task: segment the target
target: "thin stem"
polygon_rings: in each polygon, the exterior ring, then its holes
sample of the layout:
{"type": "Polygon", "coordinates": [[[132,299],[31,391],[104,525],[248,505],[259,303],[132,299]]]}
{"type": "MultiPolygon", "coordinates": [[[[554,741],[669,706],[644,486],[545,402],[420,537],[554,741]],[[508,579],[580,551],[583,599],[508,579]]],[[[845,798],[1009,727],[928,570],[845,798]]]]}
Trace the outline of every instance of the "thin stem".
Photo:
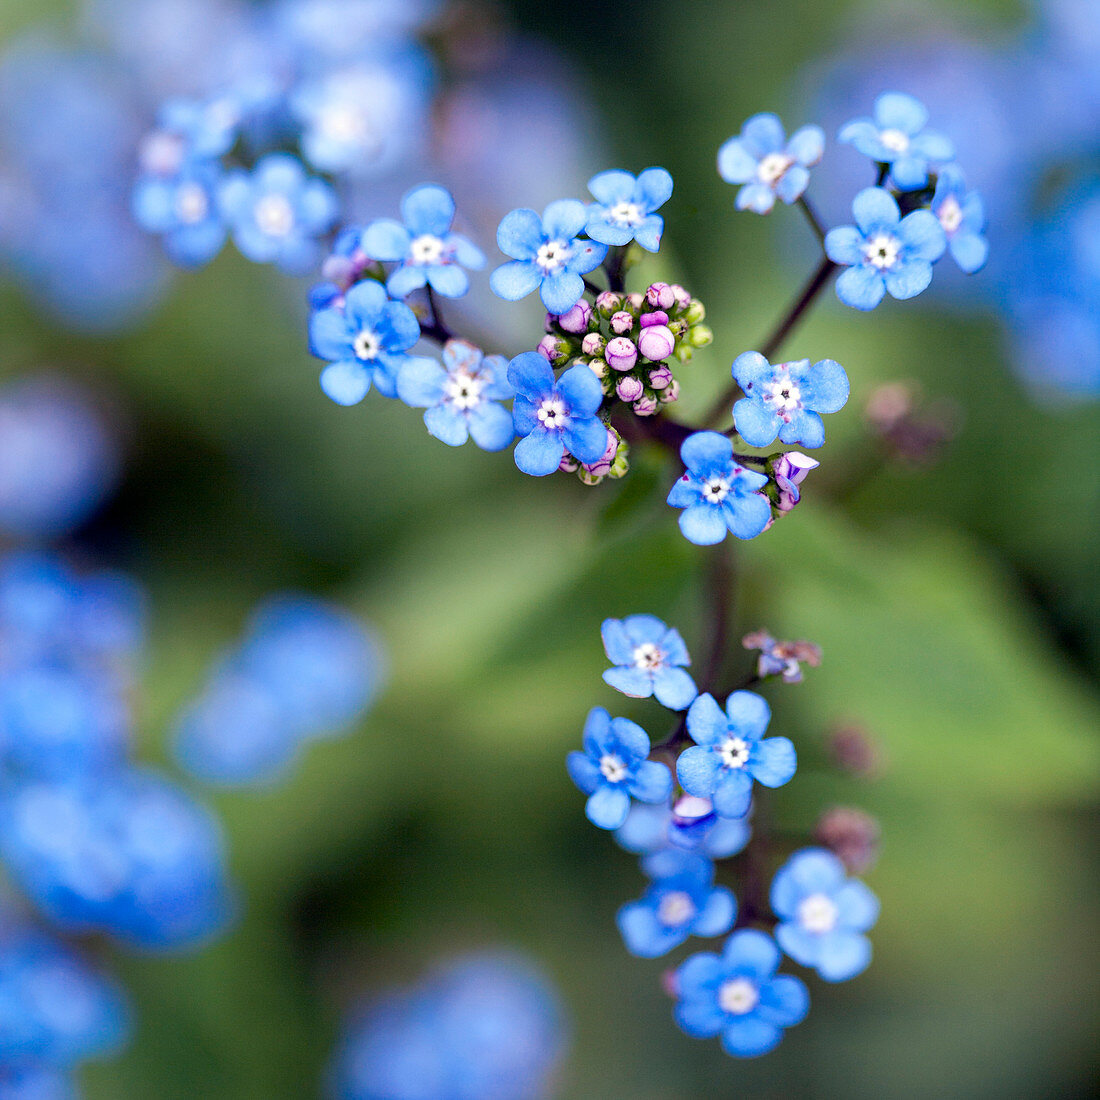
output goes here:
{"type": "Polygon", "coordinates": [[[625,291],[624,271],[623,271],[626,254],[626,246],[617,246],[611,250],[608,262],[604,265],[607,273],[609,289],[617,294],[625,291]]]}
{"type": "Polygon", "coordinates": [[[821,245],[824,246],[826,231],[815,209],[804,194],[798,199],[798,203],[804,214],[811,228],[821,245]]]}
{"type": "Polygon", "coordinates": [[[428,322],[420,321],[421,332],[423,336],[436,340],[441,345],[454,338],[454,335],[442,321],[437,302],[432,288],[429,284],[426,289],[428,305],[430,310],[430,318],[428,322]]]}
{"type": "Polygon", "coordinates": [[[712,609],[712,627],[708,661],[701,679],[701,692],[713,691],[724,661],[732,617],[734,592],[734,560],[727,542],[723,541],[715,549],[711,563],[708,590],[706,594],[712,609]]]}

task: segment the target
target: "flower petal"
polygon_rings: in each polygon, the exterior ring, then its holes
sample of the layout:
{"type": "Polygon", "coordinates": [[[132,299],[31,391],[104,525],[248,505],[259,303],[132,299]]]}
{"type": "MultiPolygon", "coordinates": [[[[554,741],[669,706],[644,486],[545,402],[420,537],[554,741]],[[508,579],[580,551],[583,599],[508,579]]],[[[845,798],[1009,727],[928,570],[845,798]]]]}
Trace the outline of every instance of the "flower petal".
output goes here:
{"type": "Polygon", "coordinates": [[[546,476],[553,473],[558,467],[564,452],[560,432],[546,430],[537,426],[531,433],[517,443],[514,453],[514,459],[517,466],[521,471],[531,476],[546,476]]]}
{"type": "Polygon", "coordinates": [[[497,267],[490,275],[490,287],[497,296],[509,301],[518,301],[539,287],[542,281],[542,274],[534,263],[527,260],[514,260],[497,267]]]}
{"type": "Polygon", "coordinates": [[[371,373],[363,367],[361,363],[351,360],[340,360],[327,367],[321,374],[320,383],[322,390],[331,400],[343,406],[352,406],[362,401],[371,388],[371,373]]]}
{"type": "Polygon", "coordinates": [[[408,192],[401,201],[401,210],[405,223],[413,235],[428,235],[443,238],[449,230],[455,214],[455,204],[451,193],[443,187],[433,184],[425,184],[408,192]]]}
{"type": "Polygon", "coordinates": [[[504,216],[497,229],[497,243],[500,250],[507,255],[519,260],[533,260],[545,238],[541,220],[536,212],[525,208],[510,211],[504,216]]]}
{"type": "Polygon", "coordinates": [[[597,827],[610,830],[618,829],[625,821],[630,805],[629,795],[622,787],[605,785],[599,787],[589,798],[586,804],[586,816],[597,827]]]}

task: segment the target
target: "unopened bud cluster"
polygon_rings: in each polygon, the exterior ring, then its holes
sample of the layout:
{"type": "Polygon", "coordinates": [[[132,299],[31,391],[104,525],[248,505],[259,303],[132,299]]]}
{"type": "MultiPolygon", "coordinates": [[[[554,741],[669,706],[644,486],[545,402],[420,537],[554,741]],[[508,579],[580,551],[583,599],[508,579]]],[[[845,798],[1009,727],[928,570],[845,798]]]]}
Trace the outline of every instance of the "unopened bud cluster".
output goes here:
{"type": "Polygon", "coordinates": [[[607,446],[603,455],[597,462],[589,464],[582,463],[567,451],[563,456],[558,468],[563,472],[575,473],[585,485],[598,485],[605,477],[622,478],[629,470],[629,446],[614,428],[608,425],[607,430],[607,446]]]}
{"type": "Polygon", "coordinates": [[[700,300],[692,298],[682,286],[654,282],[644,294],[606,291],[598,295],[594,304],[581,300],[563,315],[546,314],[546,337],[539,343],[539,350],[554,367],[585,362],[600,379],[606,399],[630,405],[637,416],[653,416],[663,404],[676,401],[680,389],[668,360],[687,361],[695,349],[708,345],[713,337],[710,329],[702,323],[706,311],[700,300]]]}

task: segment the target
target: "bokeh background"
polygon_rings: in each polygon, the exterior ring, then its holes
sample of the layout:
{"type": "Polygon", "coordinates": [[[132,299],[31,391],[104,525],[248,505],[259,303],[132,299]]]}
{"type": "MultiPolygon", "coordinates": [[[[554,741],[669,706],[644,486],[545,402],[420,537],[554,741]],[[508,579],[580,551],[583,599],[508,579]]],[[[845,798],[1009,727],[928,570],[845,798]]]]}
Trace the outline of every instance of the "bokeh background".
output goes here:
{"type": "MultiPolygon", "coordinates": [[[[663,164],[677,180],[660,257],[646,272],[680,281],[704,301],[717,339],[681,373],[686,416],[724,388],[732,356],[756,344],[815,262],[813,241],[794,211],[739,215],[713,167],[716,149],[754,111],[776,109],[790,128],[867,114],[876,92],[897,88],[925,98],[988,206],[992,261],[969,281],[940,264],[925,296],[858,315],[829,294],[788,347],[793,354],[838,358],[854,384],[796,513],[742,548],[738,626],[819,642],[825,662],[796,687],[769,689],[774,729],[798,744],[801,771],[772,803],[784,828],[808,829],[829,804],[858,804],[880,818],[884,850],[868,881],[884,901],[871,970],[839,988],[811,980],[812,1013],[770,1057],[738,1063],[675,1029],[659,981],[664,962],[630,959],[615,932],[614,911],[644,885],[632,858],[587,824],[562,764],[591,705],[608,705],[661,737],[665,720],[656,705],[619,699],[601,681],[600,620],[646,610],[678,625],[694,652],[706,644],[705,555],[682,539],[663,497],[673,469],[661,455],[640,456],[624,483],[532,482],[505,456],[442,447],[408,408],[375,400],[344,410],[325,399],[305,344],[306,282],[246,261],[230,247],[200,271],[176,273],[127,215],[137,144],[165,94],[208,94],[233,62],[223,28],[245,10],[217,0],[26,4],[2,0],[0,77],[0,385],[48,372],[84,386],[107,422],[118,465],[97,506],[51,541],[75,562],[123,570],[146,590],[148,634],[133,695],[137,759],[163,767],[217,810],[242,908],[235,926],[202,950],[159,958],[94,938],[77,941],[129,991],[135,1023],[127,1049],[79,1071],[87,1098],[292,1098],[319,1094],[348,1007],[361,995],[410,981],[458,951],[503,945],[528,953],[556,984],[570,1024],[555,1095],[572,1100],[700,1100],[713,1097],[1073,1097],[1090,1095],[1097,1076],[1097,796],[1100,789],[1100,403],[1100,219],[1100,12],[1090,0],[890,4],[756,0],[725,4],[503,3],[452,8],[421,35],[436,63],[418,148],[348,195],[356,217],[388,216],[405,187],[427,177],[452,187],[492,265],[495,222],[506,210],[576,194],[594,170],[663,164]],[[274,784],[220,791],[184,777],[171,757],[170,730],[263,598],[287,589],[331,599],[369,622],[387,651],[386,684],[369,715],[345,737],[309,747],[274,784]],[[913,461],[863,411],[880,385],[902,381],[916,394],[934,442],[913,461]],[[875,778],[857,779],[831,766],[827,736],[841,723],[864,727],[882,755],[875,778]]],[[[487,349],[514,354],[538,340],[538,309],[492,301],[483,279],[456,317],[487,349]]],[[[811,191],[829,224],[840,224],[867,168],[833,141],[811,191]]],[[[8,546],[43,540],[42,529],[8,523],[8,546]]]]}

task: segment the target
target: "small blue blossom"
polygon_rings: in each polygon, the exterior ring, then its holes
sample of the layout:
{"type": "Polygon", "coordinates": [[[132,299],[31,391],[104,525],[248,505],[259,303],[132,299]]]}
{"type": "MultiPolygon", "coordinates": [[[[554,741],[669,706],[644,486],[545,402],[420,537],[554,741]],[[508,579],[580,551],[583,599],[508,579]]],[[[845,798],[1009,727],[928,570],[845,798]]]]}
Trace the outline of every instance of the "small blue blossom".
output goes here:
{"type": "Polygon", "coordinates": [[[640,726],[625,718],[612,718],[604,708],[591,709],[585,724],[583,739],[584,751],[571,751],[567,758],[568,771],[575,784],[588,796],[586,815],[591,822],[601,828],[611,830],[619,829],[626,820],[632,796],[642,802],[658,803],[668,799],[672,788],[672,775],[664,764],[647,759],[651,748],[649,736],[640,726]]]}
{"type": "Polygon", "coordinates": [[[719,1035],[725,1052],[738,1057],[752,1057],[764,1054],[775,1048],[782,1038],[782,1029],[801,1023],[808,1011],[809,999],[804,982],[793,976],[776,974],[781,955],[773,940],[761,931],[746,929],[734,933],[727,942],[721,956],[710,953],[697,954],[686,960],[674,974],[674,984],[679,1001],[674,1012],[676,1022],[689,1035],[696,1038],[709,1038],[719,1035]]]}
{"type": "Polygon", "coordinates": [[[275,263],[288,274],[306,274],[319,262],[321,251],[318,238],[329,230],[339,210],[335,192],[324,180],[307,176],[300,160],[288,154],[274,153],[261,158],[251,173],[239,170],[227,176],[219,187],[218,201],[221,214],[231,226],[235,243],[246,258],[259,263],[275,263]]]}
{"type": "Polygon", "coordinates": [[[680,528],[687,539],[700,546],[721,542],[729,531],[741,539],[754,538],[763,531],[771,518],[770,503],[758,491],[766,485],[768,479],[764,474],[746,469],[735,462],[730,439],[716,432],[705,431],[692,434],[681,445],[681,457],[687,470],[673,486],[666,501],[670,506],[685,509],[679,520],[680,528]]]}
{"type": "Polygon", "coordinates": [[[548,204],[541,219],[535,211],[523,208],[511,211],[502,219],[497,232],[498,248],[514,260],[497,267],[490,276],[490,286],[498,296],[510,301],[519,300],[538,288],[546,310],[556,315],[565,314],[584,294],[583,276],[600,265],[607,254],[608,245],[577,238],[588,221],[588,214],[583,204],[575,200],[559,200],[548,204]]]}
{"type": "Polygon", "coordinates": [[[643,860],[643,869],[653,881],[641,899],[623,906],[618,912],[617,923],[628,950],[639,957],[652,958],[665,954],[681,944],[691,935],[706,937],[723,935],[731,928],[737,913],[736,899],[727,888],[714,885],[714,864],[703,855],[670,849],[643,860]]]}
{"type": "Polygon", "coordinates": [[[863,310],[875,309],[887,291],[896,299],[908,299],[921,293],[931,282],[933,263],[941,257],[946,246],[945,232],[935,215],[926,210],[915,210],[902,219],[896,200],[882,187],[869,187],[859,192],[852,203],[856,226],[835,227],[826,234],[825,249],[830,261],[849,267],[839,275],[836,288],[838,297],[849,306],[863,310]]]}
{"type": "Polygon", "coordinates": [[[665,169],[653,167],[645,170],[636,177],[626,171],[610,170],[597,174],[588,182],[588,189],[597,201],[588,207],[586,232],[591,239],[610,246],[623,246],[633,240],[649,252],[658,252],[664,223],[662,217],[654,213],[672,196],[673,179],[665,169]]]}
{"type": "Polygon", "coordinates": [[[732,375],[747,396],[734,403],[733,414],[737,431],[749,446],[766,447],[778,437],[785,444],[799,443],[811,449],[824,444],[824,426],[820,414],[838,412],[848,400],[850,385],[844,369],[835,360],[825,359],[811,365],[808,359],[772,365],[759,352],[749,351],[739,355],[732,365],[732,375]]]}
{"type": "Polygon", "coordinates": [[[217,195],[221,180],[221,170],[214,161],[194,161],[185,163],[177,174],[169,177],[145,176],[136,183],[133,198],[134,219],[146,230],[162,235],[165,251],[174,262],[184,267],[197,267],[211,260],[219,251],[224,243],[227,232],[218,208],[217,195]]]}
{"type": "Polygon", "coordinates": [[[454,197],[445,188],[432,184],[426,184],[409,191],[402,200],[401,208],[404,225],[392,219],[378,219],[367,227],[362,238],[362,247],[373,259],[401,264],[388,276],[387,289],[394,298],[402,298],[427,284],[438,293],[449,298],[461,297],[468,291],[469,281],[463,268],[480,269],[486,263],[483,253],[464,237],[450,232],[455,213],[454,197]]]}
{"type": "Polygon", "coordinates": [[[848,879],[843,862],[833,853],[821,848],[809,848],[797,851],[777,873],[771,887],[771,906],[780,920],[774,935],[784,952],[798,963],[815,969],[827,981],[846,981],[864,970],[871,960],[871,943],[863,934],[875,924],[879,911],[879,900],[860,880],[848,879]]]}
{"type": "Polygon", "coordinates": [[[747,818],[722,818],[717,815],[710,800],[683,794],[672,806],[635,803],[631,806],[627,819],[615,835],[617,843],[627,851],[642,854],[651,854],[672,848],[687,851],[697,851],[713,860],[725,859],[743,850],[751,837],[751,827],[747,818]]]}
{"type": "Polygon", "coordinates": [[[737,208],[763,214],[770,212],[777,197],[787,204],[795,202],[806,190],[810,176],[808,168],[820,162],[824,151],[825,136],[820,127],[813,125],[802,127],[787,140],[781,121],[774,114],[760,113],[745,121],[739,136],[728,139],[718,151],[718,172],[723,179],[732,184],[742,184],[736,199],[737,208]]]}
{"type": "Polygon", "coordinates": [[[984,236],[985,218],[981,197],[975,192],[968,192],[961,171],[949,166],[940,173],[931,205],[931,212],[936,216],[946,235],[948,251],[960,269],[967,274],[974,274],[983,267],[988,255],[988,242],[984,236]]]}
{"type": "MultiPolygon", "coordinates": [[[[182,144],[178,154],[185,160],[207,160],[219,157],[228,152],[237,140],[243,113],[243,104],[236,96],[225,94],[204,100],[177,98],[166,100],[159,109],[157,116],[157,129],[143,145],[142,160],[148,162],[151,152],[159,151],[162,155],[170,151],[173,137],[182,144]]],[[[170,157],[162,164],[171,164],[170,157]]],[[[151,162],[147,167],[156,168],[151,162]]]]}
{"type": "Polygon", "coordinates": [[[332,400],[341,405],[354,405],[363,400],[373,384],[386,397],[395,397],[398,372],[410,360],[407,351],[420,339],[420,325],[411,309],[404,303],[389,299],[384,286],[369,278],[356,284],[348,291],[341,304],[334,304],[315,312],[310,319],[310,347],[314,355],[331,363],[321,374],[321,387],[332,400]]]}
{"type": "Polygon", "coordinates": [[[33,1061],[23,1061],[12,1063],[0,1064],[0,1100],[79,1100],[72,1072],[33,1061]]]}
{"type": "Polygon", "coordinates": [[[617,666],[602,673],[604,681],[623,694],[637,698],[655,697],[662,705],[676,711],[686,709],[698,693],[694,681],[683,668],[691,663],[689,654],[679,633],[651,615],[639,614],[622,620],[606,619],[601,626],[601,634],[607,656],[617,666]]]}
{"type": "Polygon", "coordinates": [[[751,804],[753,781],[772,788],[786,784],[796,771],[796,754],[792,742],[784,737],[763,738],[770,719],[770,709],[763,697],[747,691],[736,691],[727,698],[725,713],[710,694],[699,695],[687,713],[687,730],[696,744],[684,750],[677,762],[677,775],[685,791],[698,797],[712,799],[716,811],[724,817],[740,817],[748,813],[751,804]]]}
{"type": "Polygon", "coordinates": [[[499,451],[511,444],[515,436],[512,412],[499,403],[514,396],[507,378],[507,361],[500,355],[484,356],[481,350],[462,340],[452,339],[443,346],[443,366],[431,358],[410,359],[398,373],[397,394],[409,406],[426,408],[424,421],[429,433],[450,446],[461,446],[471,435],[477,445],[486,451],[499,451]]]}
{"type": "Polygon", "coordinates": [[[597,414],[603,399],[603,392],[599,380],[587,365],[577,365],[565,371],[557,381],[547,360],[537,352],[525,352],[511,360],[506,377],[516,392],[513,409],[515,431],[523,437],[515,448],[515,462],[519,469],[532,476],[545,476],[556,470],[566,450],[582,463],[594,464],[604,455],[608,441],[607,428],[597,414]]]}
{"type": "Polygon", "coordinates": [[[924,129],[927,119],[927,110],[920,101],[909,95],[896,93],[882,93],[876,99],[872,118],[861,118],[848,122],[839,130],[838,141],[851,143],[861,153],[879,163],[889,164],[891,177],[901,191],[917,190],[927,185],[930,167],[953,160],[955,152],[951,141],[941,134],[924,129]]]}

